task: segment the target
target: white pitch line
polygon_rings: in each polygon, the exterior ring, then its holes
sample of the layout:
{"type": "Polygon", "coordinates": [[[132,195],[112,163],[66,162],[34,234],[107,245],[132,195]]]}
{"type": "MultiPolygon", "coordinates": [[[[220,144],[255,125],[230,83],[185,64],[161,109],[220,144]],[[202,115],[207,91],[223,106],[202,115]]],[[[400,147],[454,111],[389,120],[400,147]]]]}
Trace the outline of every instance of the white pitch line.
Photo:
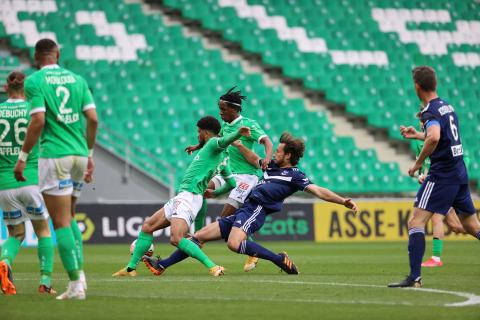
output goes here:
{"type": "MultiPolygon", "coordinates": [[[[290,281],[280,280],[260,280],[244,279],[239,281],[233,280],[229,280],[229,282],[244,283],[269,283],[276,284],[299,285],[333,286],[356,287],[362,287],[379,288],[391,290],[402,290],[400,289],[394,289],[379,285],[360,284],[350,283],[326,282],[290,281]]],[[[408,290],[452,295],[468,299],[466,301],[454,303],[447,303],[442,306],[449,307],[462,307],[476,305],[480,304],[480,296],[472,293],[428,288],[404,288],[408,290]]],[[[162,278],[162,280],[142,278],[116,278],[114,279],[90,279],[95,282],[124,282],[128,281],[143,282],[154,282],[158,281],[165,282],[211,282],[216,280],[211,278],[205,279],[176,279],[162,278]]],[[[378,301],[346,300],[340,301],[336,300],[306,299],[287,299],[290,301],[312,303],[343,303],[348,304],[352,303],[365,304],[407,305],[413,305],[411,302],[392,302],[378,301]]],[[[36,278],[16,278],[15,281],[34,281],[39,280],[36,278]]],[[[219,298],[216,300],[236,300],[249,300],[247,299],[230,298],[219,298]]],[[[287,300],[269,299],[265,299],[261,301],[278,301],[282,302],[287,300]]],[[[54,280],[69,280],[65,278],[58,278],[54,280]]],[[[215,297],[211,297],[208,299],[215,299],[215,297]]]]}

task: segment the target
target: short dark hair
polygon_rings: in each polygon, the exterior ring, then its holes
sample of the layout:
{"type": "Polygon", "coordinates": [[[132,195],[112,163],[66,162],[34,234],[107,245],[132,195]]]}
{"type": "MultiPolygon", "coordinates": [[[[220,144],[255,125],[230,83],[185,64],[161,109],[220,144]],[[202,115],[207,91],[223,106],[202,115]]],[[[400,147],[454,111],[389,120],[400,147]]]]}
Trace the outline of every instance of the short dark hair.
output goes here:
{"type": "Polygon", "coordinates": [[[206,116],[197,121],[197,127],[201,129],[210,131],[216,135],[218,135],[220,131],[221,127],[220,123],[215,117],[211,116],[206,116]]]}
{"type": "Polygon", "coordinates": [[[220,97],[220,100],[225,102],[229,104],[229,106],[239,111],[240,113],[242,110],[242,101],[246,100],[248,98],[245,96],[241,95],[241,91],[240,90],[236,91],[232,91],[237,87],[235,86],[231,88],[228,91],[220,97]]]}
{"type": "Polygon", "coordinates": [[[20,91],[22,90],[24,85],[25,75],[23,72],[17,71],[12,71],[7,77],[7,81],[8,91],[20,91]]]}
{"type": "Polygon", "coordinates": [[[289,153],[291,155],[290,159],[290,163],[295,166],[303,156],[305,149],[305,144],[303,140],[298,138],[294,138],[289,132],[283,132],[280,138],[280,143],[284,143],[284,152],[285,154],[289,153]]]}
{"type": "Polygon", "coordinates": [[[55,41],[52,40],[47,38],[45,38],[38,41],[35,46],[35,52],[38,54],[46,54],[53,53],[58,47],[55,41]]]}
{"type": "Polygon", "coordinates": [[[425,91],[430,92],[436,91],[437,83],[436,75],[434,69],[428,66],[421,66],[417,67],[412,70],[412,74],[414,82],[419,85],[421,89],[425,91]]]}

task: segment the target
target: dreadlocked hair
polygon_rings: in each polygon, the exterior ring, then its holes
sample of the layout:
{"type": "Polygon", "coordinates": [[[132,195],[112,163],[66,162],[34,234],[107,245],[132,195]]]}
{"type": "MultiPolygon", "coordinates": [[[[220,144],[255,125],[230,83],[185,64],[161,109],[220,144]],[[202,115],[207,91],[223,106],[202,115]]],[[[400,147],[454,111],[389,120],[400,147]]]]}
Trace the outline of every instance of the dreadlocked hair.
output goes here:
{"type": "Polygon", "coordinates": [[[225,102],[229,104],[229,106],[236,109],[240,112],[242,111],[242,101],[244,101],[248,98],[245,96],[241,95],[241,91],[240,90],[236,91],[233,90],[236,89],[236,85],[230,89],[223,95],[220,98],[220,100],[225,102]]]}

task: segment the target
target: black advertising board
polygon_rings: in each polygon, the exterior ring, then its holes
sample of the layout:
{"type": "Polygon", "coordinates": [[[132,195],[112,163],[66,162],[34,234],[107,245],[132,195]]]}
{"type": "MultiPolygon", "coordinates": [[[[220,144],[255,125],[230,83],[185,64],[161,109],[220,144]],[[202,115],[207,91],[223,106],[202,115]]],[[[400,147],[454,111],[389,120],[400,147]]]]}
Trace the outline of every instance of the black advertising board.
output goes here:
{"type": "MultiPolygon", "coordinates": [[[[88,243],[130,243],[136,238],[143,222],[145,218],[151,215],[162,207],[163,204],[85,204],[83,205],[78,205],[76,219],[83,233],[84,241],[88,243]]],[[[313,204],[286,204],[281,212],[268,216],[262,229],[255,234],[255,239],[273,241],[300,240],[314,240],[313,204]]],[[[209,204],[208,209],[208,215],[206,219],[207,224],[218,219],[223,206],[220,204],[209,204]]],[[[167,229],[154,232],[155,242],[168,242],[170,234],[168,227],[167,229]]]]}

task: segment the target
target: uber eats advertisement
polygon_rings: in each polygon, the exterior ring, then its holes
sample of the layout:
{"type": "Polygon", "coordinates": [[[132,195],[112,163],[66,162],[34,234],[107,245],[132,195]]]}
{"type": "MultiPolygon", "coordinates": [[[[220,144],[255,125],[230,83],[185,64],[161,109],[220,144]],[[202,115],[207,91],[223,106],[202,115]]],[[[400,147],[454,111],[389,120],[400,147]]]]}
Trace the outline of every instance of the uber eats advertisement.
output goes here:
{"type": "MultiPolygon", "coordinates": [[[[261,230],[254,235],[254,239],[260,241],[308,241],[327,242],[370,241],[406,241],[408,237],[408,228],[407,223],[413,212],[412,201],[404,200],[400,201],[371,201],[357,202],[360,211],[356,214],[342,206],[324,202],[311,204],[305,203],[291,203],[285,204],[282,211],[268,216],[261,230]]],[[[87,204],[78,205],[76,219],[86,243],[130,243],[136,238],[144,220],[162,207],[163,204],[87,204]]],[[[223,204],[209,204],[206,225],[219,219],[223,204]]],[[[23,246],[36,246],[37,240],[29,223],[27,223],[26,236],[23,246]]],[[[472,236],[458,235],[452,232],[445,226],[445,240],[475,240],[472,236]]],[[[154,233],[155,242],[168,242],[170,234],[169,228],[154,233]]],[[[2,220],[0,224],[0,244],[4,242],[8,236],[7,229],[2,220]]],[[[432,227],[430,222],[426,229],[427,238],[432,235],[432,227]]],[[[480,212],[480,201],[474,201],[478,216],[480,212]]]]}
{"type": "MultiPolygon", "coordinates": [[[[88,243],[127,243],[133,241],[137,236],[144,219],[151,215],[162,207],[162,204],[135,205],[79,205],[77,211],[77,221],[83,233],[84,241],[88,243]]],[[[263,227],[253,238],[260,240],[314,240],[314,229],[312,209],[312,204],[286,204],[281,212],[268,216],[263,227]]],[[[223,205],[217,204],[210,204],[208,207],[208,214],[206,218],[206,224],[216,221],[220,216],[223,205]]],[[[169,241],[170,232],[169,228],[154,233],[155,241],[165,242],[169,241]]],[[[191,231],[193,234],[193,225],[191,231]]]]}

